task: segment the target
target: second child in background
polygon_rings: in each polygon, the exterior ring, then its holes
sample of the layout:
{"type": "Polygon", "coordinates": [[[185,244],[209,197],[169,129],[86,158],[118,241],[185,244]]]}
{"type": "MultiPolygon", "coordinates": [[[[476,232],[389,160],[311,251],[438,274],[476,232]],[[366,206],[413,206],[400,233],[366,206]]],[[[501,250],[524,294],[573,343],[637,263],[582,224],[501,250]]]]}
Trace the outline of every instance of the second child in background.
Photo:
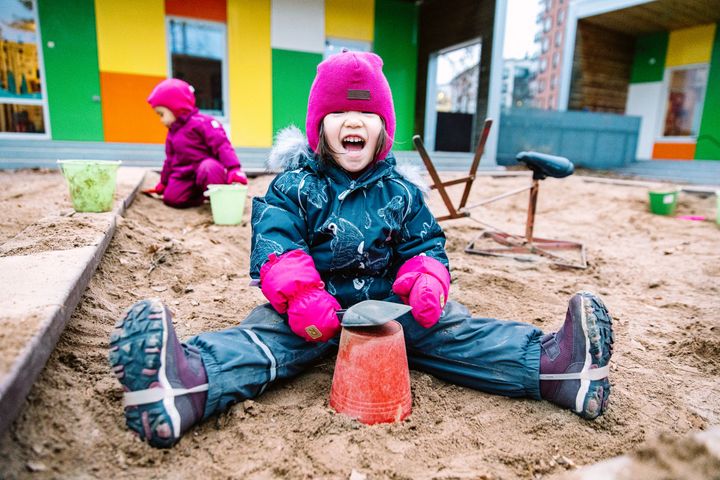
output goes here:
{"type": "Polygon", "coordinates": [[[153,90],[147,100],[160,117],[161,122],[168,130],[166,142],[166,158],[164,162],[159,183],[147,192],[161,194],[166,205],[177,208],[185,208],[201,205],[204,200],[203,194],[209,184],[227,184],[236,183],[247,184],[247,179],[236,154],[221,124],[211,116],[200,113],[196,106],[193,86],[181,80],[172,78],[161,81],[153,90]]]}

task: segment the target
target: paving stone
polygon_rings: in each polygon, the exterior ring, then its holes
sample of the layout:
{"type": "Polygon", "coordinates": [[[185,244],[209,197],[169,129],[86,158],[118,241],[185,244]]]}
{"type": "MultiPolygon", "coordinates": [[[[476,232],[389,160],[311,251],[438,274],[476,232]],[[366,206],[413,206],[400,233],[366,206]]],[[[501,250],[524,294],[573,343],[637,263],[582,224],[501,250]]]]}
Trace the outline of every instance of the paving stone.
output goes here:
{"type": "Polygon", "coordinates": [[[112,212],[94,214],[78,213],[69,216],[57,213],[39,220],[0,247],[0,350],[0,434],[7,429],[22,409],[29,391],[53,350],[67,322],[78,304],[114,233],[117,219],[133,201],[144,180],[146,168],[120,168],[117,173],[116,201],[112,212]],[[67,231],[86,229],[84,244],[78,244],[67,231]]]}

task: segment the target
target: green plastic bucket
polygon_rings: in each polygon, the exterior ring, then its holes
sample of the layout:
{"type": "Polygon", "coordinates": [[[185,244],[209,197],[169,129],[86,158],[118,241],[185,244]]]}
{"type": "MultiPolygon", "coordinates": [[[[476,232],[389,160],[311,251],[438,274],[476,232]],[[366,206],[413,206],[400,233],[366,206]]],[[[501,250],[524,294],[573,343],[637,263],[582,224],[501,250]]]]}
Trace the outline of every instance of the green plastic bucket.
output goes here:
{"type": "Polygon", "coordinates": [[[675,189],[669,190],[651,190],[647,193],[649,194],[650,211],[655,214],[668,216],[674,214],[676,209],[679,194],[679,190],[675,189]]]}
{"type": "Polygon", "coordinates": [[[236,225],[241,223],[243,215],[246,196],[247,196],[248,186],[235,183],[230,185],[214,184],[208,185],[207,191],[204,194],[210,198],[211,208],[214,223],[218,225],[236,225]]]}
{"type": "Polygon", "coordinates": [[[106,212],[112,210],[116,183],[116,173],[121,161],[79,160],[57,160],[67,182],[73,207],[78,212],[106,212]]]}

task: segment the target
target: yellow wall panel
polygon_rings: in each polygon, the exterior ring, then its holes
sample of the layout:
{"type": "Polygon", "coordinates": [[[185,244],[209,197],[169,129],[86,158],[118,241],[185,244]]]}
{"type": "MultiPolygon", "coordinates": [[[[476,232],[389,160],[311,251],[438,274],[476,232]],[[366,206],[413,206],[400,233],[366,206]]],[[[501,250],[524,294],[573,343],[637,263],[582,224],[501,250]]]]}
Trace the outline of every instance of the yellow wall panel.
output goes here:
{"type": "Polygon", "coordinates": [[[248,147],[268,147],[272,145],[272,62],[271,39],[271,7],[270,0],[228,0],[227,18],[230,120],[231,137],[233,144],[248,147]]]}
{"type": "Polygon", "coordinates": [[[164,0],[95,0],[99,65],[100,71],[167,77],[167,63],[164,0]]]}
{"type": "Polygon", "coordinates": [[[716,28],[716,24],[709,24],[670,32],[665,66],[670,67],[700,63],[709,63],[710,61],[713,42],[716,28]]]}
{"type": "Polygon", "coordinates": [[[372,42],[374,38],[374,13],[375,4],[374,0],[326,0],[325,7],[325,19],[326,23],[325,32],[327,37],[334,37],[372,42]]]}

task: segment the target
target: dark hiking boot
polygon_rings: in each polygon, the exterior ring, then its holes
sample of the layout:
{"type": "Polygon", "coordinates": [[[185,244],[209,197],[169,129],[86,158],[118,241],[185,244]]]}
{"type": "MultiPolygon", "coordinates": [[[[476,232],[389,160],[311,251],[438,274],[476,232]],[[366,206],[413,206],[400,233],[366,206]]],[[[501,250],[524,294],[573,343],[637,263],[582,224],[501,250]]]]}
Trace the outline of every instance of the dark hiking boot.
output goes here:
{"type": "Polygon", "coordinates": [[[558,332],[543,336],[541,340],[540,387],[542,398],[569,409],[583,418],[594,419],[606,410],[610,393],[610,384],[608,379],[609,363],[612,353],[614,338],[612,328],[612,320],[603,302],[591,292],[579,292],[571,298],[563,326],[558,332]]]}
{"type": "Polygon", "coordinates": [[[130,307],[111,335],[109,359],[112,370],[125,389],[124,402],[127,426],[154,447],[167,448],[177,442],[183,433],[202,418],[208,389],[206,372],[199,352],[194,348],[180,344],[174,331],[170,312],[158,298],[138,302],[130,307]]]}

